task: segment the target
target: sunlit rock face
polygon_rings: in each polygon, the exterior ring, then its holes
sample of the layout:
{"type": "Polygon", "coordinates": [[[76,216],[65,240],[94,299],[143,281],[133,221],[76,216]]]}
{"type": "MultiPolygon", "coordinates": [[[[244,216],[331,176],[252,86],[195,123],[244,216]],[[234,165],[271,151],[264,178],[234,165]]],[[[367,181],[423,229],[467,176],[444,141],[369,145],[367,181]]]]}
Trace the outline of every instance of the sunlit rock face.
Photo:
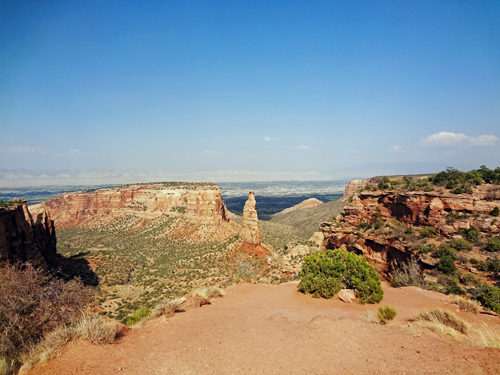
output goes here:
{"type": "Polygon", "coordinates": [[[129,215],[148,220],[158,218],[165,212],[176,212],[184,214],[191,222],[199,224],[218,224],[229,221],[227,211],[221,196],[220,188],[212,184],[191,184],[153,183],[149,184],[135,184],[101,189],[90,191],[80,191],[63,194],[46,202],[29,207],[33,210],[45,209],[49,212],[57,228],[73,227],[94,216],[107,215],[111,217],[118,217],[129,215]]]}
{"type": "Polygon", "coordinates": [[[256,202],[253,191],[249,191],[249,197],[245,204],[243,212],[242,222],[242,226],[240,234],[243,241],[252,244],[256,245],[260,245],[260,233],[258,223],[258,217],[256,209],[256,202]]]}
{"type": "Polygon", "coordinates": [[[54,224],[49,215],[45,210],[39,210],[33,211],[36,215],[34,220],[27,206],[26,201],[19,200],[16,205],[6,208],[0,208],[0,260],[8,260],[13,262],[22,261],[20,262],[30,261],[44,268],[56,258],[56,238],[54,224]]]}
{"type": "MultiPolygon", "coordinates": [[[[428,226],[433,226],[438,234],[448,237],[455,235],[462,229],[467,229],[474,226],[484,233],[496,234],[500,232],[500,224],[497,217],[488,215],[496,206],[500,206],[500,187],[493,185],[481,185],[474,188],[472,194],[454,194],[444,188],[437,188],[429,192],[419,191],[366,191],[355,193],[352,197],[352,201],[345,207],[340,221],[321,224],[320,230],[324,238],[322,248],[327,249],[343,248],[364,255],[383,277],[389,278],[392,264],[403,261],[408,261],[414,254],[411,244],[399,236],[383,229],[377,232],[360,230],[357,226],[363,223],[373,223],[378,220],[390,224],[395,220],[399,223],[417,228],[428,226]]],[[[428,265],[429,261],[421,258],[420,262],[428,265]]]]}

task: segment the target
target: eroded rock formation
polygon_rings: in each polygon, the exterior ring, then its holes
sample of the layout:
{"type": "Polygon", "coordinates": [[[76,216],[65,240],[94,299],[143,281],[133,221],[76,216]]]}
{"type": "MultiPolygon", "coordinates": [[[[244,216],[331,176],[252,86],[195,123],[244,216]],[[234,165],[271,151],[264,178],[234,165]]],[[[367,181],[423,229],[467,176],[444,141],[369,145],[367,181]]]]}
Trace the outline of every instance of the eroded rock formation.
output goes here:
{"type": "Polygon", "coordinates": [[[7,208],[0,208],[0,260],[21,261],[31,261],[36,263],[43,268],[47,268],[47,265],[55,260],[56,256],[56,240],[54,224],[47,212],[43,210],[37,211],[35,221],[28,209],[25,201],[18,201],[18,204],[7,208]]]}
{"type": "Polygon", "coordinates": [[[384,222],[394,218],[401,222],[414,226],[433,226],[440,233],[447,236],[472,226],[479,228],[483,232],[500,233],[500,224],[496,218],[488,215],[493,208],[500,205],[499,201],[495,199],[490,199],[491,193],[496,187],[489,185],[482,185],[475,188],[473,194],[453,194],[449,190],[441,189],[428,192],[419,191],[409,192],[387,191],[377,191],[371,192],[367,191],[354,195],[351,203],[346,206],[343,213],[344,222],[353,225],[357,225],[363,221],[372,221],[376,215],[384,222]]]}
{"type": "Polygon", "coordinates": [[[127,215],[131,215],[144,219],[156,219],[166,211],[185,213],[187,218],[194,223],[203,224],[218,224],[228,221],[228,214],[221,196],[221,192],[219,186],[208,184],[178,184],[177,186],[172,184],[153,183],[151,184],[138,184],[98,189],[93,191],[81,191],[63,194],[46,202],[31,207],[32,210],[44,209],[50,212],[56,226],[61,228],[75,226],[89,218],[100,215],[108,215],[112,217],[119,217],[127,215]]]}
{"type": "MultiPolygon", "coordinates": [[[[490,185],[482,185],[474,188],[473,194],[453,194],[448,190],[440,188],[429,192],[419,191],[365,191],[354,194],[351,202],[344,208],[343,217],[339,222],[327,223],[322,223],[320,229],[324,237],[322,249],[342,248],[364,255],[383,277],[389,278],[391,267],[398,262],[409,260],[413,254],[412,246],[400,236],[382,231],[376,232],[360,230],[357,226],[364,223],[373,223],[377,221],[384,223],[390,223],[394,220],[407,226],[418,227],[433,226],[439,234],[446,236],[453,236],[461,229],[469,228],[473,226],[480,229],[484,233],[500,233],[500,224],[496,218],[488,214],[495,207],[500,205],[500,201],[495,194],[497,187],[490,185]]],[[[421,263],[427,264],[422,258],[421,263]]]]}
{"type": "Polygon", "coordinates": [[[343,195],[344,197],[353,195],[355,192],[363,188],[367,185],[371,183],[376,183],[379,181],[374,178],[370,178],[372,179],[354,179],[352,180],[345,186],[343,195]]]}
{"type": "Polygon", "coordinates": [[[255,245],[260,245],[260,234],[258,222],[258,217],[256,209],[256,202],[253,191],[249,191],[249,197],[245,204],[243,212],[242,221],[242,225],[240,234],[243,241],[255,245]]]}

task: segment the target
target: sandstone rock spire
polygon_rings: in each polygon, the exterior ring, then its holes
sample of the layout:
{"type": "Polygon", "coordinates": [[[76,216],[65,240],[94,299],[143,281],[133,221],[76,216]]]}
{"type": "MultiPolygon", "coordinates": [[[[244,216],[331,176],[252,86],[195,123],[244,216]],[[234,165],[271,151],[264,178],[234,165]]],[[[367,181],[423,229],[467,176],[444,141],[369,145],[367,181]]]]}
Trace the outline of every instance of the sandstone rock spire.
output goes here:
{"type": "Polygon", "coordinates": [[[256,208],[256,201],[254,195],[254,191],[249,191],[249,197],[244,206],[242,223],[241,236],[244,242],[256,245],[260,245],[260,233],[258,223],[258,218],[256,208]]]}

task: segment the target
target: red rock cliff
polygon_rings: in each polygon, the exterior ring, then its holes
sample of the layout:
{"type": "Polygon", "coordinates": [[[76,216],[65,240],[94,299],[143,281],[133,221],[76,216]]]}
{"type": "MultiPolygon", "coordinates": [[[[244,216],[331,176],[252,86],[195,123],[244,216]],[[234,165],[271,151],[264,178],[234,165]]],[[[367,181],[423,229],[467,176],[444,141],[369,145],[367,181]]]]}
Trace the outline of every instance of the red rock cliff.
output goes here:
{"type": "Polygon", "coordinates": [[[463,228],[469,228],[473,226],[485,233],[500,233],[500,224],[496,218],[488,214],[495,207],[500,205],[500,195],[495,194],[499,188],[491,185],[482,185],[474,188],[473,194],[453,194],[444,189],[436,189],[430,192],[418,191],[365,191],[353,194],[352,201],[344,209],[342,218],[340,222],[328,223],[322,223],[320,229],[324,237],[323,248],[328,249],[343,247],[350,251],[364,255],[384,278],[389,278],[392,265],[396,262],[409,260],[413,254],[412,245],[396,235],[382,231],[378,233],[360,230],[357,226],[363,222],[373,222],[380,220],[388,224],[395,218],[398,222],[417,227],[432,226],[441,234],[445,236],[453,235],[463,228]]]}
{"type": "Polygon", "coordinates": [[[99,215],[109,215],[114,216],[133,215],[140,218],[153,219],[160,216],[166,211],[177,210],[185,213],[191,221],[202,224],[217,224],[228,221],[226,208],[222,200],[220,188],[215,185],[180,184],[175,186],[171,184],[153,183],[151,184],[139,184],[116,187],[104,188],[93,191],[82,191],[63,194],[46,202],[37,205],[31,206],[33,210],[44,209],[50,213],[57,227],[72,227],[91,217],[99,215]]]}
{"type": "Polygon", "coordinates": [[[0,208],[0,260],[21,261],[32,261],[38,264],[44,268],[56,258],[56,240],[54,224],[46,210],[37,212],[35,221],[28,209],[25,201],[20,201],[17,205],[7,208],[0,208]]]}
{"type": "Polygon", "coordinates": [[[343,214],[345,222],[352,225],[359,225],[361,220],[372,221],[375,214],[379,215],[382,220],[387,221],[394,218],[401,222],[414,226],[434,226],[440,234],[449,235],[456,232],[460,229],[475,226],[483,232],[500,233],[500,222],[488,214],[494,207],[500,205],[500,201],[488,199],[494,186],[490,185],[482,185],[475,188],[473,194],[453,194],[446,190],[436,190],[428,192],[419,191],[409,192],[387,191],[362,192],[354,195],[351,203],[346,206],[343,214]],[[459,213],[459,219],[453,219],[451,215],[459,213]]]}

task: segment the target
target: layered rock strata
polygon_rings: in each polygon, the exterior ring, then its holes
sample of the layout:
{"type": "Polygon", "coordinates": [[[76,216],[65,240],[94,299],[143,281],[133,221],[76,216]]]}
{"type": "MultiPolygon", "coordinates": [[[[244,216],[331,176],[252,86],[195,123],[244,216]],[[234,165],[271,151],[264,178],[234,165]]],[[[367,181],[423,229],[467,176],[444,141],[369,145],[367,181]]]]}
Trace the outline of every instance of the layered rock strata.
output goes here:
{"type": "Polygon", "coordinates": [[[150,184],[138,184],[99,189],[94,191],[80,191],[63,194],[46,202],[37,205],[31,206],[33,210],[45,209],[51,214],[56,226],[62,228],[76,226],[87,219],[95,216],[106,215],[113,217],[119,217],[129,215],[148,220],[158,218],[166,211],[183,213],[192,222],[200,224],[218,224],[228,221],[228,213],[221,196],[220,188],[215,185],[180,184],[176,186],[171,184],[154,183],[150,184]]]}
{"type": "MultiPolygon", "coordinates": [[[[402,261],[407,261],[414,255],[410,244],[396,235],[382,231],[377,233],[370,231],[362,231],[357,226],[363,223],[373,223],[377,221],[391,223],[393,219],[408,226],[418,227],[433,226],[438,233],[445,236],[453,236],[462,229],[466,229],[473,226],[479,229],[484,233],[500,233],[500,224],[497,218],[488,214],[495,207],[500,205],[500,196],[496,196],[497,186],[489,185],[482,185],[474,188],[473,194],[453,194],[443,188],[428,192],[418,191],[411,192],[389,191],[365,191],[354,194],[351,202],[344,208],[343,217],[339,222],[321,224],[320,230],[324,237],[322,249],[344,248],[365,256],[368,260],[384,278],[389,278],[392,266],[402,261]]],[[[432,266],[431,262],[421,259],[422,266],[432,266]]]]}
{"type": "Polygon", "coordinates": [[[492,185],[482,185],[475,188],[472,194],[454,194],[444,189],[427,192],[419,191],[409,192],[387,191],[376,191],[372,192],[366,191],[354,195],[352,201],[344,208],[343,221],[348,224],[358,225],[363,221],[373,221],[376,216],[385,222],[394,219],[412,226],[432,226],[441,234],[448,236],[461,230],[475,226],[483,232],[500,233],[500,224],[497,218],[489,215],[490,211],[500,204],[500,200],[491,197],[496,188],[492,185]]]}
{"type": "Polygon", "coordinates": [[[0,260],[8,260],[14,262],[19,261],[23,262],[27,261],[31,261],[44,268],[55,260],[56,256],[56,238],[54,224],[47,212],[43,210],[36,212],[36,218],[34,220],[27,207],[26,201],[18,201],[18,204],[7,208],[0,208],[0,260]]]}
{"type": "Polygon", "coordinates": [[[253,191],[249,191],[249,197],[245,204],[243,212],[242,221],[242,225],[240,235],[243,241],[250,244],[256,245],[260,245],[260,234],[258,222],[258,217],[256,209],[256,202],[253,191]]]}

